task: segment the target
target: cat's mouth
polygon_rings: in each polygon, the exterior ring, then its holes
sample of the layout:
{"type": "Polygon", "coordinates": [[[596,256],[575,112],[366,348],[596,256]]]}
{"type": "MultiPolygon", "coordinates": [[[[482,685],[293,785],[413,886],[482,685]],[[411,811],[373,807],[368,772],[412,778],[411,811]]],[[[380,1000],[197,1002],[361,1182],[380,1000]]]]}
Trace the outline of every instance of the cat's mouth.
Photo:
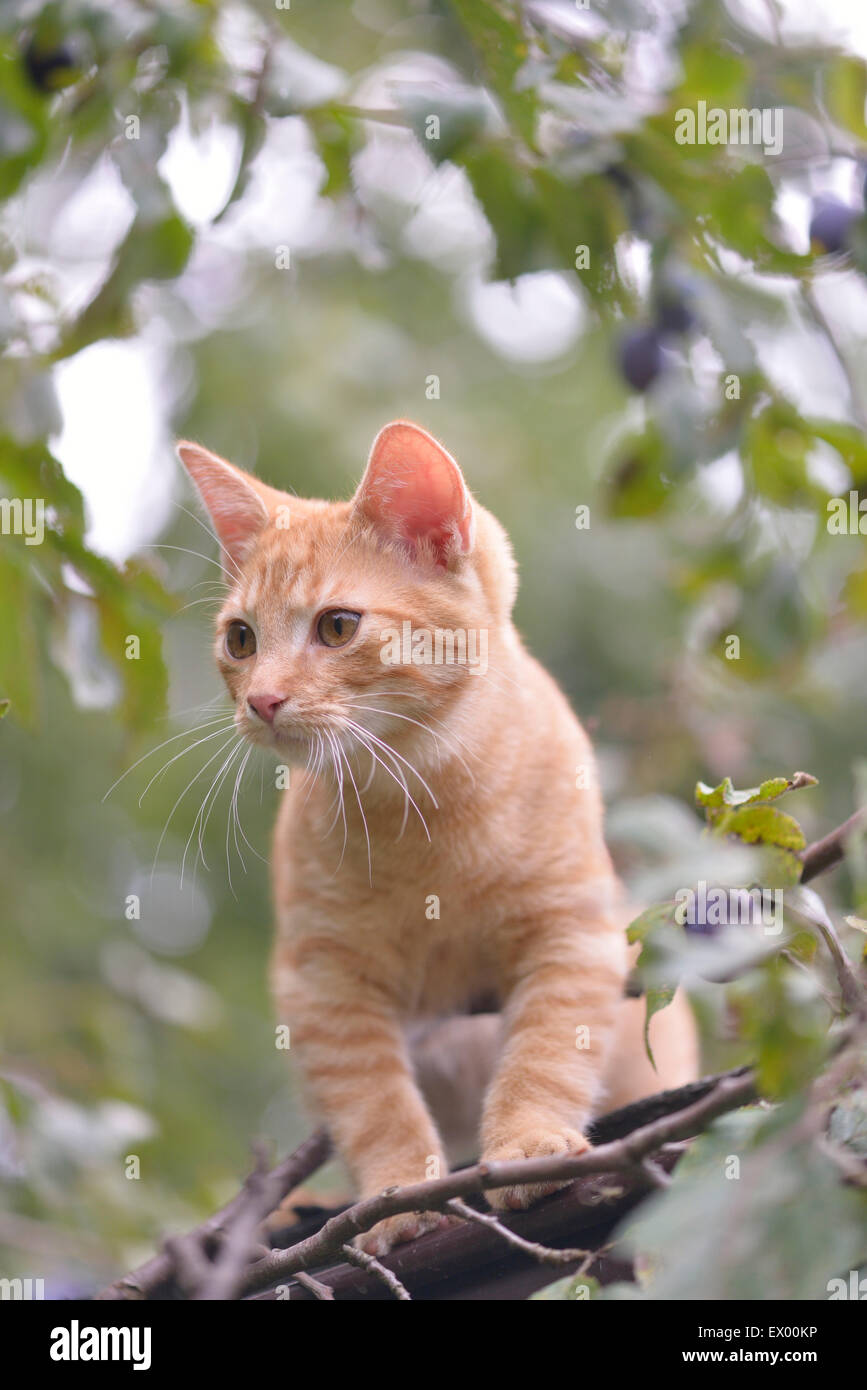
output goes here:
{"type": "Polygon", "coordinates": [[[307,730],[296,727],[278,727],[245,721],[242,730],[247,740],[259,746],[264,746],[275,750],[307,755],[313,740],[313,734],[307,730]]]}
{"type": "Polygon", "coordinates": [[[272,731],[272,739],[279,746],[284,746],[307,749],[311,741],[311,736],[305,732],[292,730],[281,730],[272,731]]]}

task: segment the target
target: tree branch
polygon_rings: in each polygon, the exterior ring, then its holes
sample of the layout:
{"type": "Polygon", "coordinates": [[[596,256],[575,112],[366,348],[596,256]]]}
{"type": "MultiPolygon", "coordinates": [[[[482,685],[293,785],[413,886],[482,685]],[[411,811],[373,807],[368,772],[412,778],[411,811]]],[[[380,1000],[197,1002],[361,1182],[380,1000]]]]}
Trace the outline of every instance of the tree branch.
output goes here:
{"type": "Polygon", "coordinates": [[[372,1273],[380,1280],[396,1299],[403,1301],[411,1301],[410,1294],[395,1274],[384,1265],[375,1257],[354,1247],[348,1243],[343,1245],[342,1252],[349,1262],[372,1273]]]}
{"type": "Polygon", "coordinates": [[[800,882],[804,884],[839,863],[844,859],[849,839],[858,831],[864,827],[867,811],[863,808],[856,812],[843,823],[823,838],[807,846],[801,853],[803,867],[800,882]]]}
{"type": "Polygon", "coordinates": [[[224,1219],[217,1250],[212,1262],[207,1264],[200,1280],[191,1296],[197,1301],[224,1301],[232,1299],[243,1280],[246,1268],[258,1242],[258,1232],[263,1221],[284,1196],[282,1180],[277,1170],[268,1173],[263,1150],[258,1150],[256,1167],[246,1180],[235,1209],[230,1218],[224,1219]]]}
{"type": "MultiPolygon", "coordinates": [[[[454,1298],[465,1289],[473,1298],[523,1298],[552,1280],[551,1266],[511,1245],[496,1231],[480,1223],[455,1221],[444,1225],[420,1239],[399,1245],[379,1260],[399,1277],[414,1299],[454,1298]]],[[[582,1178],[523,1211],[499,1215],[500,1225],[531,1243],[554,1249],[567,1246],[588,1250],[585,1260],[560,1267],[559,1274],[568,1275],[583,1271],[625,1280],[632,1276],[628,1258],[608,1253],[613,1232],[647,1194],[648,1184],[639,1174],[582,1178]]],[[[337,1301],[377,1301],[389,1296],[377,1278],[352,1265],[338,1259],[316,1273],[316,1278],[332,1290],[337,1301]]],[[[249,1301],[310,1300],[311,1296],[295,1276],[247,1297],[249,1301]]],[[[671,1145],[661,1152],[660,1164],[672,1167],[678,1156],[671,1145]]],[[[297,1243],[301,1231],[281,1239],[281,1246],[297,1243]]]]}
{"type": "MultiPolygon", "coordinates": [[[[748,1069],[743,1067],[650,1096],[595,1119],[588,1130],[594,1144],[607,1144],[650,1122],[681,1111],[711,1093],[722,1081],[746,1077],[748,1069]]],[[[167,1240],[163,1251],[130,1274],[125,1275],[94,1296],[99,1300],[145,1300],[169,1297],[176,1286],[193,1292],[204,1271],[196,1264],[195,1279],[186,1256],[191,1247],[186,1243],[180,1257],[184,1272],[177,1271],[179,1237],[167,1240]]],[[[276,1190],[275,1205],[322,1165],[330,1155],[330,1146],[323,1130],[318,1131],[272,1170],[276,1190]]],[[[244,1188],[228,1205],[207,1219],[185,1239],[192,1240],[198,1253],[220,1238],[235,1214],[246,1205],[244,1188]]],[[[315,1298],[327,1299],[330,1286],[296,1271],[294,1278],[315,1298]],[[311,1285],[321,1285],[318,1293],[311,1285]]],[[[559,1212],[561,1203],[552,1198],[547,1201],[541,1222],[556,1240],[560,1228],[549,1224],[550,1214],[559,1212]]],[[[297,1226],[288,1226],[271,1233],[275,1244],[297,1244],[297,1226]]],[[[539,1213],[538,1207],[508,1219],[535,1224],[539,1213]]],[[[348,1289],[353,1280],[346,1264],[334,1278],[348,1289]]],[[[574,1220],[569,1201],[563,1202],[564,1213],[556,1220],[574,1220]]],[[[453,1231],[427,1237],[429,1243],[457,1234],[453,1231]]],[[[467,1249],[467,1241],[461,1238],[455,1244],[464,1253],[467,1249]]],[[[446,1238],[444,1249],[450,1252],[454,1243],[446,1238]]],[[[485,1240],[479,1241],[479,1249],[488,1248],[485,1240]]],[[[409,1247],[400,1247],[403,1257],[409,1247]]],[[[640,1181],[642,1191],[647,1182],[640,1181]]]]}
{"type": "Polygon", "coordinates": [[[642,1172],[642,1161],[667,1143],[694,1136],[718,1116],[756,1098],[753,1074],[723,1078],[702,1099],[680,1111],[653,1122],[616,1141],[582,1153],[501,1163],[479,1164],[439,1179],[412,1185],[362,1200],[326,1222],[320,1231],[284,1251],[276,1251],[251,1267],[243,1285],[244,1292],[253,1292],[298,1271],[307,1271],[339,1253],[344,1245],[386,1217],[404,1212],[442,1210],[449,1200],[493,1188],[549,1181],[569,1181],[590,1175],[642,1172]]]}
{"type": "Polygon", "coordinates": [[[585,1259],[594,1252],[583,1249],[568,1248],[558,1249],[535,1242],[527,1240],[503,1224],[495,1213],[478,1211],[461,1198],[454,1198],[446,1203],[446,1210],[466,1221],[480,1225],[494,1232],[509,1245],[541,1262],[555,1265],[568,1264],[585,1259]]]}
{"type": "MultiPolygon", "coordinates": [[[[174,1275],[174,1260],[171,1252],[165,1249],[144,1264],[111,1284],[94,1296],[100,1301],[128,1300],[147,1300],[158,1296],[161,1290],[172,1283],[174,1275]]],[[[331,1154],[331,1142],[324,1129],[319,1129],[272,1170],[273,1191],[277,1194],[274,1206],[321,1166],[331,1154]]],[[[223,1208],[207,1219],[194,1233],[204,1244],[210,1237],[219,1236],[247,1205],[246,1186],[223,1208]]]]}

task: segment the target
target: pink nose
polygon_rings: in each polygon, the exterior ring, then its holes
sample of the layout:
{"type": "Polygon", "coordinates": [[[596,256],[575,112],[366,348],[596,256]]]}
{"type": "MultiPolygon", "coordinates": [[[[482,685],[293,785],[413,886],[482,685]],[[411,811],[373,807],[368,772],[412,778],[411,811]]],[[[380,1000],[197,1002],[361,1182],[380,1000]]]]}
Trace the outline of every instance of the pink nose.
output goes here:
{"type": "Polygon", "coordinates": [[[273,722],[277,710],[284,701],[286,697],[268,693],[248,695],[248,704],[262,719],[269,723],[273,722]]]}

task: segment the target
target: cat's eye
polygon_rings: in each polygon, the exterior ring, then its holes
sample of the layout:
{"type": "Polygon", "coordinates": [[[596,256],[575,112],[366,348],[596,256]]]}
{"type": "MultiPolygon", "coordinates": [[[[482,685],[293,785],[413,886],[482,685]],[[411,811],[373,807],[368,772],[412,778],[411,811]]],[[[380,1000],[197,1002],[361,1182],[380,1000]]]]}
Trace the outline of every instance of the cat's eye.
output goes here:
{"type": "Polygon", "coordinates": [[[344,610],[329,610],[320,616],[317,626],[317,635],[324,645],[334,648],[346,645],[354,635],[358,627],[361,614],[344,610]]]}
{"type": "Polygon", "coordinates": [[[226,632],[225,641],[225,649],[233,659],[244,659],[256,652],[256,639],[253,630],[246,624],[239,620],[231,622],[226,632]]]}

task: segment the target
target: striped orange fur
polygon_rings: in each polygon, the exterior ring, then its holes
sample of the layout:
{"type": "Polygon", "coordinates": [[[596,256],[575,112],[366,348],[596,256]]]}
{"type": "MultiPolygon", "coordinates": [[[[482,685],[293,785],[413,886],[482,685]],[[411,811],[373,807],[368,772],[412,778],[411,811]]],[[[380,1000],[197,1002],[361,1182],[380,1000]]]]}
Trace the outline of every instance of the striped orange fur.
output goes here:
{"type": "MultiPolygon", "coordinates": [[[[517,578],[509,541],[497,520],[472,498],[455,461],[429,434],[405,421],[380,432],[355,498],[348,502],[305,501],[274,490],[193,443],[178,446],[221,540],[230,587],[217,621],[216,659],[235,703],[237,728],[294,769],[278,815],[272,851],[277,928],[271,971],[279,1018],[287,1023],[311,1106],[323,1117],[362,1194],[443,1174],[448,1161],[437,1125],[423,1096],[407,1036],[410,1024],[465,1012],[478,997],[495,998],[502,1011],[491,1078],[481,1107],[480,1146],[487,1160],[583,1150],[585,1126],[593,1111],[691,1078],[697,1067],[692,1017],[681,1000],[653,1020],[658,1075],[643,1056],[640,1001],[622,1001],[627,962],[624,903],[604,842],[602,807],[589,740],[556,684],[524,647],[511,619],[517,578]],[[458,660],[382,660],[386,637],[408,622],[415,633],[484,633],[486,669],[458,660]],[[320,636],[336,612],[341,634],[359,622],[345,645],[331,646],[320,636]]],[[[361,1242],[377,1254],[440,1220],[429,1214],[391,1217],[361,1242]]],[[[494,1206],[524,1206],[544,1192],[537,1186],[489,1193],[494,1206]]]]}

